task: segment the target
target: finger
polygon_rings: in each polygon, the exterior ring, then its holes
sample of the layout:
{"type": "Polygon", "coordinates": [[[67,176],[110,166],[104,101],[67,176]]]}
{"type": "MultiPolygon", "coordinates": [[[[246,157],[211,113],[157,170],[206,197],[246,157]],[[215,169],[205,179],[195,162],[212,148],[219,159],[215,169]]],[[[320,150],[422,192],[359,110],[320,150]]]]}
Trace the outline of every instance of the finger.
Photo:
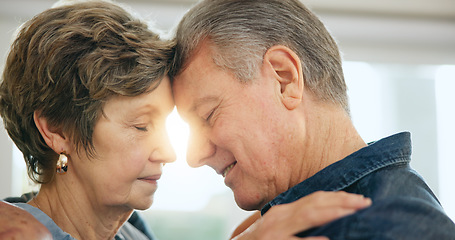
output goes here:
{"type": "MultiPolygon", "coordinates": [[[[305,204],[312,203],[316,206],[323,206],[327,207],[334,206],[340,206],[348,208],[359,209],[366,207],[372,204],[370,199],[358,194],[349,193],[341,191],[335,192],[327,192],[319,191],[306,196],[307,199],[301,201],[301,204],[305,204]]],[[[300,200],[296,201],[299,202],[300,200]]]]}
{"type": "Polygon", "coordinates": [[[300,214],[305,215],[307,218],[301,218],[303,221],[309,224],[308,227],[314,227],[322,225],[332,221],[339,218],[352,214],[357,210],[362,209],[371,205],[372,203],[371,199],[364,197],[360,195],[343,192],[319,192],[314,194],[314,199],[308,198],[315,203],[312,207],[311,204],[307,204],[306,203],[307,207],[302,206],[300,214]]]}
{"type": "Polygon", "coordinates": [[[272,215],[277,214],[274,212],[278,212],[278,216],[288,215],[292,215],[297,212],[301,213],[305,213],[311,209],[339,208],[352,209],[357,210],[371,205],[371,199],[363,197],[362,195],[354,194],[343,192],[325,192],[319,191],[302,198],[292,203],[284,204],[272,207],[267,213],[266,215],[272,215]]]}
{"type": "Polygon", "coordinates": [[[230,239],[231,239],[243,232],[248,228],[255,222],[259,219],[261,218],[260,212],[258,211],[256,211],[237,226],[232,233],[230,239]]]}
{"type": "Polygon", "coordinates": [[[267,225],[272,228],[280,229],[286,232],[295,233],[325,224],[334,220],[351,214],[358,210],[371,205],[371,200],[360,195],[343,192],[316,192],[293,203],[276,206],[271,208],[266,215],[267,221],[271,221],[267,225]]]}
{"type": "Polygon", "coordinates": [[[330,240],[329,238],[322,236],[318,236],[314,237],[310,237],[302,238],[294,237],[289,240],[303,240],[301,239],[306,240],[330,240]]]}
{"type": "MultiPolygon", "coordinates": [[[[349,208],[343,208],[329,207],[331,208],[316,209],[309,211],[297,221],[294,227],[299,233],[299,229],[303,228],[307,229],[320,226],[328,223],[340,218],[353,214],[356,210],[349,208]]],[[[299,218],[296,215],[295,218],[299,218]]]]}

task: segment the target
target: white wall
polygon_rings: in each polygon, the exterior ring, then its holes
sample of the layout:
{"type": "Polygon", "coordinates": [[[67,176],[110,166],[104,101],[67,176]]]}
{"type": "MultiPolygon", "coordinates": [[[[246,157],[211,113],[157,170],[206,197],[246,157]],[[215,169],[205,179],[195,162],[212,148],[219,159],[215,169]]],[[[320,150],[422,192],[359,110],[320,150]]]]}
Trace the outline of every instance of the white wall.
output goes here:
{"type": "MultiPolygon", "coordinates": [[[[3,126],[3,121],[0,124],[0,189],[0,199],[9,196],[13,193],[13,177],[14,167],[12,159],[13,159],[13,147],[12,142],[9,138],[3,126]]],[[[10,44],[11,35],[17,24],[10,19],[4,18],[0,15],[0,68],[0,72],[2,72],[4,64],[4,60],[10,44]]],[[[0,8],[4,6],[0,6],[0,8]]]]}
{"type": "Polygon", "coordinates": [[[13,180],[14,178],[13,173],[15,172],[13,168],[13,147],[11,141],[7,135],[2,123],[0,123],[0,128],[1,126],[0,133],[0,170],[1,168],[0,177],[0,199],[9,196],[14,192],[13,187],[13,180]]]}

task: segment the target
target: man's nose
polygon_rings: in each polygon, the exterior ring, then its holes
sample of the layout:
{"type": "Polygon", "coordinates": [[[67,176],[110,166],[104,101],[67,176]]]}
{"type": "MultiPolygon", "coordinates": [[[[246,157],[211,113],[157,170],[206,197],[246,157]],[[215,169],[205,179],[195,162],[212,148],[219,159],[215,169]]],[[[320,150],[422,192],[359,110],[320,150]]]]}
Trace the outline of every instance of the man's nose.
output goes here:
{"type": "Polygon", "coordinates": [[[215,147],[208,137],[203,133],[199,133],[192,131],[190,133],[188,146],[187,151],[187,159],[188,165],[194,168],[199,167],[205,165],[208,158],[212,156],[215,152],[215,147]]]}

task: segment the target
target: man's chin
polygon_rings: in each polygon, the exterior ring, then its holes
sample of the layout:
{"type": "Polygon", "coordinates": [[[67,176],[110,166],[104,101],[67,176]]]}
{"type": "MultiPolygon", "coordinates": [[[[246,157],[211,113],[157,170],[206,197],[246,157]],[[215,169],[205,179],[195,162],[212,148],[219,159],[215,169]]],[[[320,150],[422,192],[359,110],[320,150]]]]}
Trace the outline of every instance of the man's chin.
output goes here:
{"type": "Polygon", "coordinates": [[[262,207],[267,203],[259,200],[261,199],[252,199],[251,196],[245,198],[241,196],[240,196],[234,192],[234,195],[236,203],[239,207],[240,208],[246,211],[262,210],[262,207]]]}

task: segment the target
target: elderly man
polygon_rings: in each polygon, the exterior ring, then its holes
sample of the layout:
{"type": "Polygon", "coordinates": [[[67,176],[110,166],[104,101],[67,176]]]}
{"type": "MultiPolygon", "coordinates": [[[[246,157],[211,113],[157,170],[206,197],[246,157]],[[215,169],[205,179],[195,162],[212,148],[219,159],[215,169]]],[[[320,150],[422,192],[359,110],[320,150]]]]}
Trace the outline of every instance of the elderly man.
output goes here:
{"type": "Polygon", "coordinates": [[[350,119],[348,102],[340,55],[336,44],[319,19],[297,0],[206,0],[193,7],[184,17],[177,28],[176,39],[177,44],[174,71],[171,75],[175,101],[181,117],[190,124],[191,134],[187,158],[190,165],[194,167],[208,165],[225,178],[225,184],[233,190],[237,204],[244,210],[260,210],[264,215],[271,206],[292,202],[316,191],[345,191],[365,195],[373,200],[373,206],[320,227],[303,232],[297,236],[327,236],[331,239],[455,239],[455,225],[445,214],[437,199],[425,182],[410,166],[411,144],[409,133],[400,133],[367,145],[357,132],[350,119]]]}

